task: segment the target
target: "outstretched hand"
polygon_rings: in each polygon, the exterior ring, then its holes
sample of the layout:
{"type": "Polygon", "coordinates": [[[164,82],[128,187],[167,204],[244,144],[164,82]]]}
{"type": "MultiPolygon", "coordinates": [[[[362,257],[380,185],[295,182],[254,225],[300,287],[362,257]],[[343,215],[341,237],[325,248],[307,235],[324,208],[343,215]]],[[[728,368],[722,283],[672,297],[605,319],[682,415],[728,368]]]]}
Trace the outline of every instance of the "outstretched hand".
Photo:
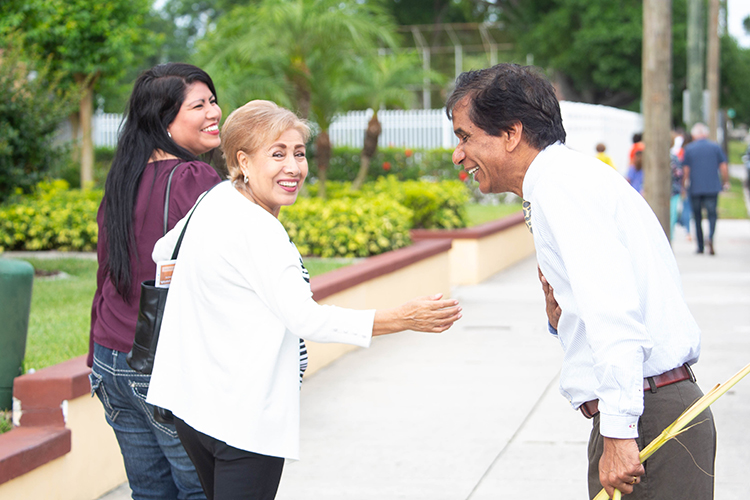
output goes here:
{"type": "Polygon", "coordinates": [[[442,299],[442,294],[418,297],[396,308],[376,311],[373,329],[373,335],[381,335],[406,330],[434,333],[440,333],[450,328],[454,322],[462,317],[462,308],[458,305],[458,301],[453,299],[442,299]]]}

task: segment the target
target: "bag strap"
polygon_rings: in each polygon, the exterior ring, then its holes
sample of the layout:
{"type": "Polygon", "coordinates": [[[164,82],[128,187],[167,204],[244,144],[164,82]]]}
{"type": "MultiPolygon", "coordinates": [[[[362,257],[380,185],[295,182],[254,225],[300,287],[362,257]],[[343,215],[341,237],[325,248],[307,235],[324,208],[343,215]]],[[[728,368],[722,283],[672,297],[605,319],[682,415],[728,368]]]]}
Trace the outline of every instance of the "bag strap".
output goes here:
{"type": "Polygon", "coordinates": [[[185,163],[179,163],[171,170],[168,180],[166,191],[164,207],[163,232],[163,235],[166,235],[168,228],[168,223],[169,201],[171,188],[171,184],[172,178],[177,168],[185,163]]]}
{"type": "Polygon", "coordinates": [[[206,197],[209,192],[222,182],[213,186],[202,196],[198,199],[196,203],[192,209],[176,243],[171,259],[172,260],[176,259],[184,236],[190,220],[192,216],[197,208],[198,204],[206,197]]]}

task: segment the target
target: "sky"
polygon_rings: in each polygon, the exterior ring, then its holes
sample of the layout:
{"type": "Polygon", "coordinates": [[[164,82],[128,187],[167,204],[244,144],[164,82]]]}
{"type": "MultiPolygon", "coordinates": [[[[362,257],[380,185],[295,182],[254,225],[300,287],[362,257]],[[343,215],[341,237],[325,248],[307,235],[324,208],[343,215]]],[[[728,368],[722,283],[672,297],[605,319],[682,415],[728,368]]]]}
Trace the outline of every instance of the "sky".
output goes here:
{"type": "Polygon", "coordinates": [[[736,39],[737,39],[741,47],[750,47],[750,37],[745,33],[742,22],[745,17],[750,16],[750,0],[728,0],[727,5],[728,21],[727,19],[729,33],[736,39]]]}

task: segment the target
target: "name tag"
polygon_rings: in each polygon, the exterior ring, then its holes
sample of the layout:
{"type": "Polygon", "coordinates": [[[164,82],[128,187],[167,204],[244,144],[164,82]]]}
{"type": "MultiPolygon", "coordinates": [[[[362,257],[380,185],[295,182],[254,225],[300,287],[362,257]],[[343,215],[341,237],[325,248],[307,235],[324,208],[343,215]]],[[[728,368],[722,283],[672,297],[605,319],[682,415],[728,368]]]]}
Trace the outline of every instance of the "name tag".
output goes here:
{"type": "Polygon", "coordinates": [[[155,286],[162,288],[168,288],[170,285],[175,264],[176,260],[168,260],[164,261],[157,262],[155,281],[155,286]]]}

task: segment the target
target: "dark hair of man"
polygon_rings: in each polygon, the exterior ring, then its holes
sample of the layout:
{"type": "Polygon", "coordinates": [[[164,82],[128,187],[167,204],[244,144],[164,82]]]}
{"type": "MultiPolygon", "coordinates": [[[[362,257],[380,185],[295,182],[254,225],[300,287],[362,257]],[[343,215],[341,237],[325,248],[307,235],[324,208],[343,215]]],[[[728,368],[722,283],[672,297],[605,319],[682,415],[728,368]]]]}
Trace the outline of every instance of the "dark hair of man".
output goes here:
{"type": "Polygon", "coordinates": [[[530,66],[522,66],[515,64],[503,63],[481,70],[465,72],[458,77],[455,89],[448,99],[446,105],[447,118],[452,119],[452,109],[467,96],[470,104],[469,117],[473,123],[492,136],[498,136],[507,131],[515,124],[519,122],[523,125],[523,137],[528,144],[535,149],[540,150],[558,141],[565,143],[566,134],[563,127],[559,104],[554,89],[549,81],[530,66]]]}
{"type": "Polygon", "coordinates": [[[142,73],[137,79],[127,105],[126,114],[120,129],[117,148],[105,184],[105,227],[108,252],[107,272],[119,294],[127,300],[132,289],[131,266],[139,259],[135,245],[132,223],[133,213],[141,177],[153,152],[159,150],[175,156],[183,161],[197,161],[196,156],[173,141],[166,129],[176,117],[184,101],[188,86],[194,82],[205,83],[215,96],[216,92],[211,78],[201,69],[188,64],[170,63],[156,66],[142,73]]]}

